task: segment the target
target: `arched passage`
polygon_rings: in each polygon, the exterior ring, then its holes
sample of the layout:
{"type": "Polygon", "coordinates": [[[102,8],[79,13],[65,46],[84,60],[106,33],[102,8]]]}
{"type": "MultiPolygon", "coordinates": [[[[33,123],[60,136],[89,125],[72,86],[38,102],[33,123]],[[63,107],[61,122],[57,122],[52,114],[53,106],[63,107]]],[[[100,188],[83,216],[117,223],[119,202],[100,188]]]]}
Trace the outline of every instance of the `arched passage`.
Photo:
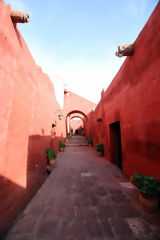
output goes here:
{"type": "Polygon", "coordinates": [[[76,110],[69,112],[66,116],[66,132],[67,134],[71,132],[71,129],[73,129],[73,133],[76,133],[74,132],[81,134],[85,132],[85,123],[87,119],[87,117],[84,112],[77,110],[76,110]],[[72,122],[74,118],[76,120],[78,120],[73,122],[72,122]],[[85,122],[84,120],[85,118],[85,122]]]}
{"type": "Polygon", "coordinates": [[[74,111],[69,112],[66,117],[70,116],[72,114],[78,114],[76,113],[83,115],[83,118],[84,116],[87,120],[87,117],[85,113],[81,111],[77,110],[72,110],[74,111]]]}
{"type": "Polygon", "coordinates": [[[83,133],[84,127],[84,123],[83,118],[82,118],[78,116],[74,116],[70,118],[70,124],[71,132],[74,134],[79,134],[77,133],[81,134],[83,133]]]}
{"type": "Polygon", "coordinates": [[[75,118],[80,118],[83,122],[84,120],[85,119],[77,115],[70,117],[71,120],[75,118]]]}

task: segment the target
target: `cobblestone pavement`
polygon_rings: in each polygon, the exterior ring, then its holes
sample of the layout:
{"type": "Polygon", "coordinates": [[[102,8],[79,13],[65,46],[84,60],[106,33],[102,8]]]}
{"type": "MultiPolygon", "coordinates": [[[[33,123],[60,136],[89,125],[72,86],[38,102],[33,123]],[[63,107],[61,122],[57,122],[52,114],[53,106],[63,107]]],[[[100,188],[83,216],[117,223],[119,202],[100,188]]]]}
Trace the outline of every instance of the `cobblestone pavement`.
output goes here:
{"type": "Polygon", "coordinates": [[[57,167],[55,168],[21,215],[15,224],[8,233],[6,239],[9,240],[160,240],[160,212],[153,214],[145,213],[140,206],[137,199],[137,190],[128,180],[123,177],[120,169],[116,166],[109,163],[105,158],[97,156],[94,148],[86,146],[71,146],[66,147],[65,152],[58,153],[57,163],[57,167]]]}

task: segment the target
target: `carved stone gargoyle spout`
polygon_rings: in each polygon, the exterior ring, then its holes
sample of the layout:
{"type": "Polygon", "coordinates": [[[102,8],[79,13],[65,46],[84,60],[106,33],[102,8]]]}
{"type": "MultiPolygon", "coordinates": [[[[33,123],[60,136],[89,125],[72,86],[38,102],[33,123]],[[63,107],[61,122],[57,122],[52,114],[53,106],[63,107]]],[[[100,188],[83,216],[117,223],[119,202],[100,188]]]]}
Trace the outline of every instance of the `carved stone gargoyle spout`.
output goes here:
{"type": "Polygon", "coordinates": [[[126,56],[131,56],[134,52],[134,45],[132,44],[126,44],[118,46],[118,51],[114,54],[119,57],[126,56]]]}
{"type": "Polygon", "coordinates": [[[29,16],[29,14],[28,13],[17,10],[15,10],[11,9],[11,11],[10,15],[13,23],[26,23],[30,21],[29,16]]]}

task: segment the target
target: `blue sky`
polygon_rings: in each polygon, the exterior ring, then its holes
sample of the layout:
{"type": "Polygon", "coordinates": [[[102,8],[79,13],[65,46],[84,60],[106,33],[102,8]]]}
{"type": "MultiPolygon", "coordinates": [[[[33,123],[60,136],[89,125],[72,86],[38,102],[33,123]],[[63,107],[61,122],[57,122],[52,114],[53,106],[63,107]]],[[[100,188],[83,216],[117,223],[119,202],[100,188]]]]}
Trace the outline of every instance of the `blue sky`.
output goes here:
{"type": "Polygon", "coordinates": [[[27,11],[30,15],[31,22],[27,24],[19,24],[19,28],[37,64],[41,66],[44,72],[48,73],[52,80],[54,85],[59,81],[65,81],[68,85],[69,89],[86,98],[97,103],[99,101],[101,90],[109,85],[115,75],[125,59],[116,57],[115,52],[119,44],[133,43],[157,4],[159,0],[114,0],[112,1],[106,0],[21,0],[5,0],[5,2],[11,4],[12,8],[27,11]]]}

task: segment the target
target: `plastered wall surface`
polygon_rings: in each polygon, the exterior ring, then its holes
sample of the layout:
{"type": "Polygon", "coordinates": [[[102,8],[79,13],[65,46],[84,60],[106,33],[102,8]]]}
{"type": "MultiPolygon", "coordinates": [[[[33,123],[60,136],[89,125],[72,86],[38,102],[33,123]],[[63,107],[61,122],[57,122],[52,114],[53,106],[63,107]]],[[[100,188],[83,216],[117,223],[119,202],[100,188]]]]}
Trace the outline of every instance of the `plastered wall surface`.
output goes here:
{"type": "MultiPolygon", "coordinates": [[[[49,77],[43,73],[41,69],[35,62],[27,46],[18,29],[17,25],[12,23],[10,16],[10,6],[5,4],[2,0],[0,2],[0,93],[0,181],[0,211],[1,215],[0,222],[0,235],[5,232],[14,219],[17,214],[25,205],[44,181],[46,177],[46,166],[47,162],[46,155],[46,148],[51,147],[55,149],[57,154],[59,149],[59,141],[66,137],[66,115],[73,110],[81,110],[88,114],[94,104],[86,100],[75,94],[71,93],[65,98],[64,96],[65,105],[63,109],[62,102],[59,104],[56,99],[55,89],[49,77]],[[59,114],[63,114],[63,120],[59,120],[59,114]],[[57,125],[52,129],[52,124],[57,125]]],[[[64,93],[64,86],[60,82],[58,90],[64,93]]]]}
{"type": "Polygon", "coordinates": [[[111,141],[112,133],[110,124],[120,121],[122,157],[123,172],[128,178],[136,172],[140,172],[146,175],[154,176],[160,178],[160,113],[159,109],[160,103],[160,26],[160,2],[158,4],[148,21],[134,43],[134,47],[135,51],[133,55],[127,58],[110,85],[106,91],[102,91],[102,97],[100,102],[94,111],[91,112],[88,116],[87,136],[93,137],[95,145],[101,142],[105,145],[105,157],[110,161],[114,163],[112,156],[113,146],[111,141]],[[101,122],[96,120],[101,118],[101,122]]]}
{"type": "Polygon", "coordinates": [[[0,7],[0,107],[0,209],[1,214],[0,223],[0,235],[8,228],[17,214],[25,205],[44,181],[46,176],[46,147],[50,147],[52,138],[53,147],[58,153],[58,142],[66,137],[66,118],[71,114],[84,116],[84,126],[88,137],[93,137],[94,146],[101,142],[103,143],[105,148],[104,153],[105,157],[110,161],[114,163],[112,155],[114,150],[112,140],[112,124],[116,122],[120,124],[122,158],[122,166],[124,175],[130,177],[135,172],[141,172],[146,175],[151,175],[160,178],[160,113],[159,109],[160,103],[160,26],[160,2],[157,6],[149,20],[136,40],[134,44],[135,51],[133,56],[127,58],[107,90],[102,92],[102,97],[98,107],[97,105],[71,92],[64,93],[64,104],[63,109],[56,100],[54,87],[48,76],[42,72],[41,68],[37,66],[22,37],[16,25],[13,25],[10,16],[10,6],[5,4],[0,0],[0,7]],[[63,114],[63,120],[59,119],[58,114],[63,114]],[[53,122],[56,126],[51,128],[53,122]]]}
{"type": "Polygon", "coordinates": [[[54,87],[47,75],[42,72],[41,68],[37,66],[28,49],[16,25],[13,25],[10,16],[10,6],[0,1],[0,107],[0,187],[0,211],[1,215],[0,222],[0,235],[8,227],[18,212],[32,196],[44,180],[46,176],[46,157],[45,150],[47,145],[50,145],[51,137],[51,123],[56,120],[56,112],[59,107],[55,97],[54,87]]]}

